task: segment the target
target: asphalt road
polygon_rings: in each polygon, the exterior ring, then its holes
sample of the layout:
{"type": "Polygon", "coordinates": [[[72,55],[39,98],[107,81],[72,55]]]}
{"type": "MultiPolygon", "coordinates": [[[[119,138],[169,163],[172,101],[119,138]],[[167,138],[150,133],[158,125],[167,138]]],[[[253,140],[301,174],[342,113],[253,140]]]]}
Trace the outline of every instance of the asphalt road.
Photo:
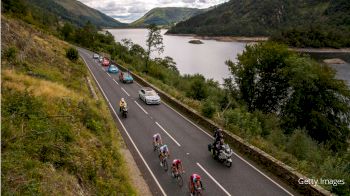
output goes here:
{"type": "Polygon", "coordinates": [[[79,48],[79,53],[87,65],[98,85],[108,102],[120,130],[142,172],[154,195],[189,195],[188,186],[189,176],[194,173],[201,175],[205,189],[203,194],[216,196],[225,195],[250,195],[254,196],[291,195],[297,195],[294,191],[270,174],[268,174],[250,161],[243,158],[236,154],[233,157],[233,163],[231,168],[228,168],[222,164],[214,160],[207,149],[207,145],[213,141],[212,137],[199,127],[184,117],[164,103],[157,105],[147,105],[138,98],[138,92],[141,87],[138,83],[126,84],[119,82],[118,76],[106,72],[106,68],[101,66],[97,61],[92,58],[92,52],[79,48]],[[181,189],[171,176],[170,171],[166,172],[160,167],[157,155],[153,150],[152,143],[152,136],[156,133],[160,133],[164,143],[168,145],[171,154],[168,161],[169,166],[173,159],[177,158],[182,160],[186,174],[182,174],[184,181],[184,185],[181,189]],[[123,97],[127,100],[129,112],[127,118],[122,118],[119,112],[119,100],[123,97]]]}

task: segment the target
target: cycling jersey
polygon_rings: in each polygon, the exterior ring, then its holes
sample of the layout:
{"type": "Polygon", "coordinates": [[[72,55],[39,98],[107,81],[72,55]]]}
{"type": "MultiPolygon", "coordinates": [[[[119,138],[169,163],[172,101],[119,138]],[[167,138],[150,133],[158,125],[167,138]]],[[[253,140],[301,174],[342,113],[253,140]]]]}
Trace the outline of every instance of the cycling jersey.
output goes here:
{"type": "Polygon", "coordinates": [[[195,184],[198,180],[200,180],[201,177],[197,174],[192,174],[194,175],[190,175],[192,176],[190,177],[192,182],[195,184]]]}
{"type": "Polygon", "coordinates": [[[160,152],[165,153],[169,152],[168,151],[168,149],[167,145],[164,145],[160,147],[160,152]]]}
{"type": "Polygon", "coordinates": [[[177,165],[181,164],[181,160],[177,159],[174,159],[172,163],[174,167],[175,166],[179,166],[177,165]]]}
{"type": "Polygon", "coordinates": [[[160,135],[158,132],[157,134],[153,135],[153,140],[157,142],[159,141],[161,136],[160,135]]]}

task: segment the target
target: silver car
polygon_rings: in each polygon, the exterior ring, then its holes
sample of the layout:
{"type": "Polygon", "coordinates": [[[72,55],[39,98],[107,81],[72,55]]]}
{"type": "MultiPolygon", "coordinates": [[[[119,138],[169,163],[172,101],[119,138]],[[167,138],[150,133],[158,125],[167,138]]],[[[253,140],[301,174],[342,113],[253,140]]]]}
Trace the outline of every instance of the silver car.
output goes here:
{"type": "Polygon", "coordinates": [[[145,102],[147,104],[160,104],[161,100],[159,96],[153,89],[148,87],[146,87],[142,88],[139,92],[139,98],[145,102]]]}
{"type": "Polygon", "coordinates": [[[94,59],[98,59],[99,57],[99,55],[95,53],[94,52],[93,57],[94,59]]]}

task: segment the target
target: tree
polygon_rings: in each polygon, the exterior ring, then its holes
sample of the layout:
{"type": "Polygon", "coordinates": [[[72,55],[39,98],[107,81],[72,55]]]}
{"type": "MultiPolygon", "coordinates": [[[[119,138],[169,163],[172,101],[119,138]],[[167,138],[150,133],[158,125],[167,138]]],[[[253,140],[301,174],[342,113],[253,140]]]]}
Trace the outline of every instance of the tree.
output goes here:
{"type": "Polygon", "coordinates": [[[286,60],[291,54],[285,46],[270,42],[250,46],[248,44],[243,54],[238,56],[238,62],[233,64],[230,60],[226,62],[235,79],[236,83],[239,87],[242,99],[247,103],[248,109],[249,111],[260,110],[266,113],[279,111],[279,103],[287,96],[288,80],[288,76],[283,73],[283,68],[287,67],[286,60]]]}
{"type": "Polygon", "coordinates": [[[269,42],[247,47],[245,52],[238,57],[239,63],[228,63],[230,69],[235,78],[241,97],[247,104],[249,111],[261,110],[266,113],[273,113],[278,115],[282,121],[282,126],[287,133],[291,133],[297,129],[305,129],[308,134],[314,139],[329,146],[333,151],[346,150],[347,144],[350,134],[350,90],[343,81],[335,79],[335,71],[325,65],[321,65],[314,61],[308,58],[300,56],[292,52],[288,51],[286,47],[273,43],[269,42]]]}
{"type": "Polygon", "coordinates": [[[152,24],[148,26],[149,33],[148,31],[148,37],[146,41],[147,50],[146,51],[146,64],[145,62],[146,71],[147,73],[150,56],[150,55],[152,52],[157,51],[159,54],[163,52],[164,51],[163,38],[161,34],[160,28],[155,25],[156,24],[152,24]]]}
{"type": "Polygon", "coordinates": [[[66,56],[69,60],[74,61],[78,60],[79,57],[78,52],[75,48],[72,47],[68,49],[66,53],[66,56]]]}
{"type": "Polygon", "coordinates": [[[71,37],[73,33],[74,29],[74,28],[71,23],[66,22],[62,28],[61,31],[62,35],[65,41],[66,40],[70,40],[71,37]]]}
{"type": "Polygon", "coordinates": [[[350,124],[350,90],[343,81],[335,79],[335,71],[326,65],[321,65],[307,58],[293,57],[288,59],[290,65],[286,73],[290,76],[289,85],[290,86],[288,90],[289,94],[286,101],[281,110],[282,126],[289,132],[293,131],[293,128],[305,128],[310,136],[316,140],[325,143],[334,151],[342,150],[346,150],[347,144],[350,134],[349,126],[350,124]]]}

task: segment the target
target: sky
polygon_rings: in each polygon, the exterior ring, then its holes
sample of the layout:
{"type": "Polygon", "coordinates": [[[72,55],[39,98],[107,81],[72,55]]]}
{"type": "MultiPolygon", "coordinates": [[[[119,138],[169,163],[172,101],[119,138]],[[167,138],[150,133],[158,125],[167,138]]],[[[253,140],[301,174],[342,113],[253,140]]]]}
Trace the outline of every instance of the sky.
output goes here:
{"type": "Polygon", "coordinates": [[[141,17],[147,12],[153,8],[158,7],[180,7],[203,8],[207,8],[214,5],[220,4],[229,0],[78,0],[88,6],[98,10],[107,15],[112,17],[121,22],[129,23],[136,20],[141,17]]]}

